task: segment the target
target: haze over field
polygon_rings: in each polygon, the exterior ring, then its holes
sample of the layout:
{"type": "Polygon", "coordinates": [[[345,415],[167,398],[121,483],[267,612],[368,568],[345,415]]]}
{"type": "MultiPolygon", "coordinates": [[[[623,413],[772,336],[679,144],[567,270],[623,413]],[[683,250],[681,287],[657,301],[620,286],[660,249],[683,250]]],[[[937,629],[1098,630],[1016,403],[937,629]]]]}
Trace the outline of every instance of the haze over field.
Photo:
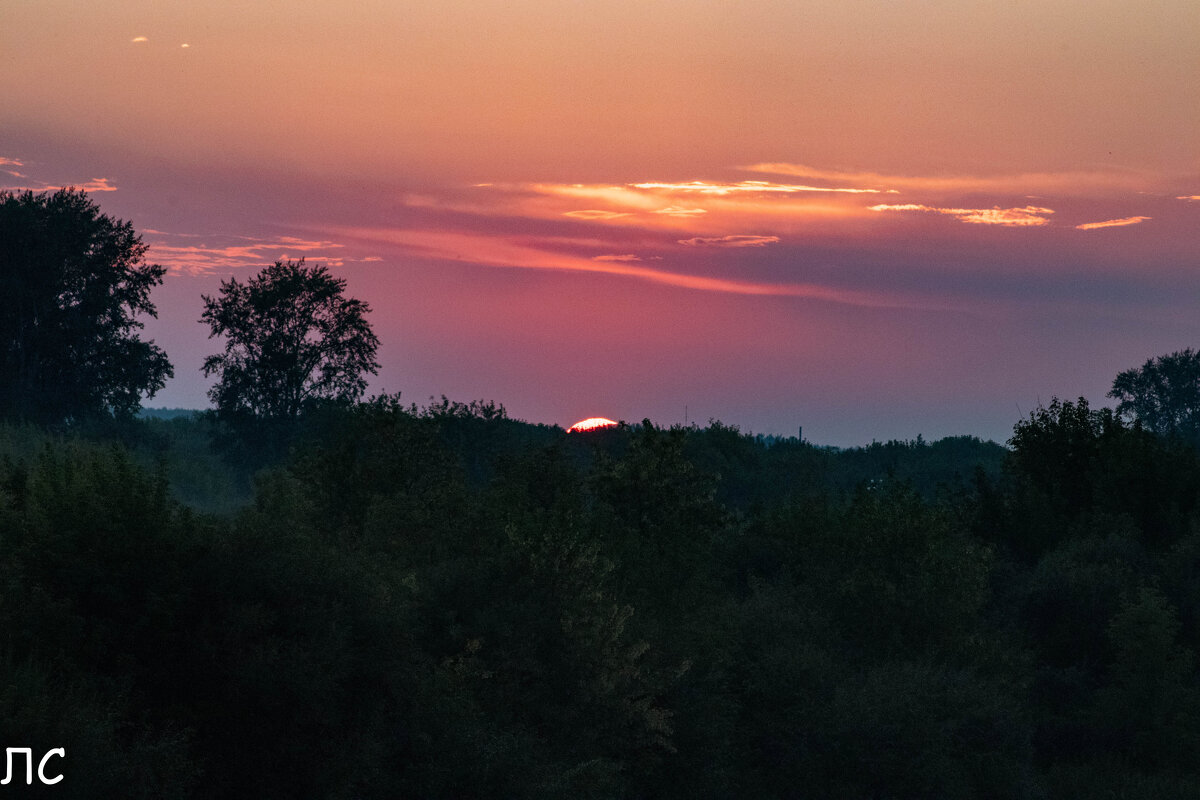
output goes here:
{"type": "Polygon", "coordinates": [[[108,214],[131,220],[170,272],[155,296],[160,316],[147,327],[176,365],[176,377],[152,404],[197,407],[207,403],[200,362],[215,349],[199,319],[202,294],[282,257],[327,264],[374,308],[382,368],[372,390],[502,401],[514,417],[566,425],[588,416],[670,423],[714,417],[758,432],[792,434],[831,444],[966,433],[1005,440],[1018,416],[1054,395],[1101,400],[1116,373],[1158,354],[1200,345],[1198,242],[1200,227],[1200,104],[1200,6],[1190,0],[1016,2],[607,2],[280,3],[165,4],[149,2],[10,4],[0,15],[0,188],[85,187],[108,214]]]}

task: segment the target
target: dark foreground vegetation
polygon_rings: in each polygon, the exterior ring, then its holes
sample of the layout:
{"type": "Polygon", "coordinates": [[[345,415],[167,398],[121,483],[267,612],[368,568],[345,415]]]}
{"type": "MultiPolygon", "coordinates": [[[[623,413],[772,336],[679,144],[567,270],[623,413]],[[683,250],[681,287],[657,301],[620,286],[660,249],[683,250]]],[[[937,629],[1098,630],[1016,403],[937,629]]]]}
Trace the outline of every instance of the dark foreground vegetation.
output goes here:
{"type": "Polygon", "coordinates": [[[1200,531],[1200,460],[1193,449],[1077,403],[1055,403],[1018,424],[1009,451],[972,439],[895,443],[837,453],[792,440],[765,442],[724,426],[663,430],[647,424],[580,435],[510,420],[494,405],[441,403],[420,410],[385,399],[311,414],[276,435],[285,448],[237,447],[212,417],[143,420],[57,433],[18,424],[0,428],[0,741],[40,752],[65,746],[64,782],[42,791],[60,797],[349,798],[452,797],[1184,798],[1200,796],[1200,531]]]}

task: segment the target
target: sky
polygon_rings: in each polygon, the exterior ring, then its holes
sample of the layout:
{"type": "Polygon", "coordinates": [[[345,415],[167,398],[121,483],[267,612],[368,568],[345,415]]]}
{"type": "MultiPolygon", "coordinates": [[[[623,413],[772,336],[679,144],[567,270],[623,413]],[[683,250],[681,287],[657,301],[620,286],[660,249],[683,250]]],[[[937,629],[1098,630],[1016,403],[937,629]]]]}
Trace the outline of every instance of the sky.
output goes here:
{"type": "Polygon", "coordinates": [[[167,273],[144,333],[167,350],[177,375],[148,405],[205,408],[203,358],[221,348],[199,321],[203,296],[280,258],[326,265],[371,307],[382,367],[369,388],[421,404],[436,396],[497,401],[516,418],[565,426],[592,416],[665,425],[718,419],[752,433],[795,435],[829,446],[966,434],[1005,442],[1016,422],[1055,396],[1102,404],[1117,372],[1200,342],[1200,4],[1192,0],[1012,0],[827,0],[657,1],[484,0],[305,2],[3,0],[0,4],[0,189],[83,187],[108,215],[132,222],[167,273]]]}

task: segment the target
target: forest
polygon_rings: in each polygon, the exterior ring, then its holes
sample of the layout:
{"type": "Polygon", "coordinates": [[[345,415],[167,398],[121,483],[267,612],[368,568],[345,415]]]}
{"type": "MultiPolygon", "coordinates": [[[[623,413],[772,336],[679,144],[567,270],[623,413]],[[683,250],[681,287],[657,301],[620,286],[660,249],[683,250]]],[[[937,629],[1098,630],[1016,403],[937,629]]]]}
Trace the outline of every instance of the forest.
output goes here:
{"type": "Polygon", "coordinates": [[[345,282],[301,263],[278,264],[205,300],[205,319],[227,346],[208,360],[214,409],[200,413],[137,412],[173,369],[160,349],[137,338],[136,314],[154,312],[148,292],[162,277],[127,224],[109,221],[79,192],[0,197],[0,269],[11,303],[1,314],[3,389],[0,399],[0,742],[41,754],[62,747],[62,783],[27,790],[57,797],[206,798],[1194,798],[1200,796],[1200,409],[1200,356],[1188,349],[1116,376],[1112,409],[1058,399],[1017,421],[1005,446],[967,436],[838,449],[748,434],[729,424],[660,427],[648,420],[579,434],[511,418],[495,401],[403,403],[399,395],[365,397],[365,376],[378,368],[366,304],[344,297],[345,282]],[[85,221],[117,249],[46,247],[70,238],[28,222],[46,210],[85,221]],[[337,340],[341,361],[322,361],[305,347],[337,340]],[[88,276],[116,265],[124,271],[90,295],[88,276]]]}

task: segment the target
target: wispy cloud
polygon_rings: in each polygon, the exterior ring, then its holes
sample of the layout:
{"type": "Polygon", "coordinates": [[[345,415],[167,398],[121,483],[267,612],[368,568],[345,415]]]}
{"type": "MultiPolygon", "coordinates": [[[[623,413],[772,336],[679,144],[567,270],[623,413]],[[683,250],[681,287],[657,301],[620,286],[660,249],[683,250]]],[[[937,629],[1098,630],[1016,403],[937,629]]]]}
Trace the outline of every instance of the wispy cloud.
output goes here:
{"type": "Polygon", "coordinates": [[[337,255],[329,256],[328,251],[342,248],[341,244],[324,240],[312,240],[288,236],[265,239],[242,236],[205,236],[193,234],[169,234],[148,230],[146,239],[150,247],[148,258],[170,268],[192,275],[211,274],[265,266],[274,261],[303,258],[333,267],[343,266],[346,259],[337,255]],[[199,244],[177,243],[181,239],[186,240],[203,239],[199,244]]]}
{"type": "Polygon", "coordinates": [[[1134,216],[1131,217],[1081,224],[1075,227],[1080,230],[1090,230],[1114,227],[1121,227],[1135,225],[1148,220],[1152,218],[1145,216],[1134,216]]]}
{"type": "MultiPolygon", "coordinates": [[[[652,253],[685,262],[696,259],[679,248],[707,252],[704,272],[722,269],[720,259],[734,256],[739,248],[783,248],[779,243],[803,244],[830,241],[868,241],[897,234],[885,212],[945,216],[969,228],[1046,228],[1065,215],[1074,220],[1066,228],[1097,216],[1080,216],[1072,199],[1079,186],[1111,188],[1123,184],[1152,187],[1143,174],[1114,172],[1032,173],[995,177],[954,176],[937,178],[895,176],[882,173],[832,170],[792,164],[763,163],[749,169],[793,174],[806,180],[648,180],[623,183],[483,182],[451,192],[405,197],[406,206],[419,210],[420,228],[441,228],[487,236],[519,231],[523,238],[510,241],[537,250],[565,253],[595,265],[648,266],[652,253]],[[1034,200],[1035,193],[1062,188],[1067,194],[1047,193],[1034,200]],[[895,197],[899,190],[915,195],[912,199],[895,197]],[[626,257],[636,253],[642,263],[626,257]]],[[[947,236],[978,236],[963,230],[947,236]]],[[[1159,191],[1160,200],[1175,196],[1159,191]]],[[[1149,205],[1136,210],[1154,213],[1149,205]]]]}
{"type": "Polygon", "coordinates": [[[140,230],[144,234],[148,234],[166,237],[189,238],[204,238],[204,234],[178,233],[165,231],[153,228],[144,228],[140,230]]]}
{"type": "Polygon", "coordinates": [[[1027,206],[1019,208],[1006,208],[994,207],[989,209],[949,208],[936,207],[918,204],[882,204],[869,207],[874,211],[913,211],[928,212],[953,216],[960,221],[965,223],[1023,227],[1040,226],[1048,224],[1048,216],[1054,213],[1053,209],[1035,206],[1027,206]]]}
{"type": "Polygon", "coordinates": [[[665,208],[657,209],[652,213],[663,215],[667,215],[677,217],[696,217],[707,213],[707,210],[702,208],[689,208],[670,206],[665,208]]]}
{"type": "Polygon", "coordinates": [[[733,183],[718,183],[702,181],[681,182],[683,183],[653,182],[631,184],[635,188],[647,190],[660,190],[672,193],[690,193],[721,196],[738,193],[754,193],[759,194],[768,193],[789,194],[810,192],[824,193],[877,194],[883,190],[871,188],[844,188],[774,183],[765,181],[744,181],[733,183]]]}
{"type": "Polygon", "coordinates": [[[783,175],[839,183],[883,187],[894,191],[899,189],[949,193],[986,192],[1025,194],[1039,192],[1056,193],[1088,193],[1100,190],[1125,189],[1134,190],[1146,188],[1156,182],[1156,176],[1129,170],[1101,170],[1090,172],[1077,171],[1056,173],[1041,172],[986,176],[966,175],[932,176],[904,176],[865,171],[850,171],[823,169],[800,164],[782,162],[757,163],[742,168],[748,171],[773,175],[783,175]]]}
{"type": "Polygon", "coordinates": [[[131,39],[131,43],[143,43],[148,41],[148,38],[145,36],[138,36],[131,39]]]}
{"type": "MultiPolygon", "coordinates": [[[[76,189],[88,192],[108,192],[117,191],[118,187],[114,185],[106,178],[93,178],[89,182],[59,185],[41,183],[26,185],[0,185],[0,190],[16,192],[23,192],[27,191],[40,192],[58,191],[64,189],[76,189]]],[[[26,176],[16,172],[5,171],[17,178],[25,178],[26,176]]]]}
{"type": "MultiPolygon", "coordinates": [[[[107,178],[93,178],[88,181],[80,183],[51,183],[34,178],[30,181],[30,176],[14,169],[0,169],[3,173],[26,182],[22,184],[8,184],[0,183],[0,190],[12,192],[47,192],[65,189],[77,189],[89,192],[108,192],[117,191],[117,187],[107,178]]],[[[21,159],[6,157],[0,157],[0,167],[25,167],[26,163],[21,159]]]]}
{"type": "Polygon", "coordinates": [[[688,239],[677,240],[679,244],[691,246],[740,247],[759,247],[779,242],[781,238],[771,235],[726,235],[711,237],[695,237],[688,239]]]}
{"type": "Polygon", "coordinates": [[[644,192],[640,191],[629,185],[532,183],[509,186],[492,187],[517,193],[524,193],[536,196],[596,201],[622,208],[649,212],[661,207],[661,201],[644,192]]]}
{"type": "Polygon", "coordinates": [[[89,192],[104,192],[117,191],[117,187],[112,184],[108,178],[95,178],[85,183],[72,186],[65,186],[45,187],[54,190],[65,188],[74,188],[89,192]]]}
{"type": "Polygon", "coordinates": [[[586,220],[607,220],[630,216],[629,212],[617,212],[605,210],[588,209],[563,212],[563,216],[586,220]]]}
{"type": "Polygon", "coordinates": [[[1186,195],[1182,196],[1179,196],[1175,199],[1186,201],[1200,201],[1200,195],[1186,195]]]}
{"type": "Polygon", "coordinates": [[[798,297],[867,307],[928,307],[905,299],[876,292],[846,289],[807,283],[772,283],[716,278],[655,268],[621,260],[600,260],[544,250],[514,242],[506,238],[426,230],[400,230],[381,228],[334,227],[325,230],[345,240],[390,244],[422,257],[497,267],[608,274],[693,290],[745,295],[798,297]]]}

